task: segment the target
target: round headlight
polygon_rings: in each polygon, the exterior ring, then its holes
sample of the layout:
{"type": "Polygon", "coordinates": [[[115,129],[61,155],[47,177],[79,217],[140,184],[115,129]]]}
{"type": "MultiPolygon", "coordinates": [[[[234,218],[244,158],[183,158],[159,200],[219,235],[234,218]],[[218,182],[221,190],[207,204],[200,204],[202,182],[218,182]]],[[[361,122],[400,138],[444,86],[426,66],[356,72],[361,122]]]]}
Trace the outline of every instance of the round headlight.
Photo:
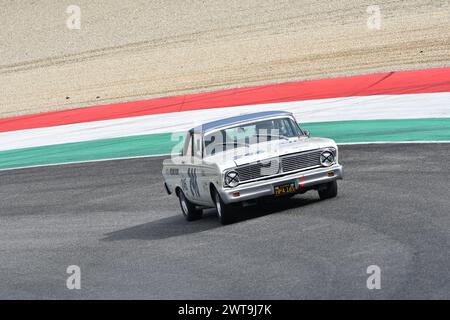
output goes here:
{"type": "Polygon", "coordinates": [[[236,187],[239,183],[239,176],[237,172],[235,171],[228,171],[225,175],[225,184],[230,187],[236,187]]]}
{"type": "Polygon", "coordinates": [[[326,167],[330,166],[334,163],[335,159],[334,153],[331,151],[327,150],[323,152],[322,152],[320,156],[320,161],[321,165],[326,166],[326,167]]]}

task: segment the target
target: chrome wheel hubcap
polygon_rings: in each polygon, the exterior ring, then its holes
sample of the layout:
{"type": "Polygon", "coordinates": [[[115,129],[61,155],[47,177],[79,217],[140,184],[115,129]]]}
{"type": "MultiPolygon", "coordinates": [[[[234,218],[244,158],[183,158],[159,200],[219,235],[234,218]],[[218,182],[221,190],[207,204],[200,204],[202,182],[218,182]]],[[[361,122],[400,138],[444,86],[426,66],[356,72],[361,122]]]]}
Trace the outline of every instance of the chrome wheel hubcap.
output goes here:
{"type": "Polygon", "coordinates": [[[216,193],[216,206],[217,212],[219,217],[221,217],[222,213],[221,212],[221,206],[219,197],[216,193]]]}
{"type": "Polygon", "coordinates": [[[184,214],[187,215],[188,210],[187,205],[183,196],[181,196],[181,203],[182,209],[184,214]]]}

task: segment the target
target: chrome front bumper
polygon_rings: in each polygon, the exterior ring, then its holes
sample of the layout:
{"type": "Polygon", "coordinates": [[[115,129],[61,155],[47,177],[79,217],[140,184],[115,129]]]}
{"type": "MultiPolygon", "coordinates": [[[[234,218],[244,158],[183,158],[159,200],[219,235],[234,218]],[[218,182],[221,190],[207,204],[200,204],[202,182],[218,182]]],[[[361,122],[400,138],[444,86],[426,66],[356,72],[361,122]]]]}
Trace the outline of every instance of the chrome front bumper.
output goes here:
{"type": "Polygon", "coordinates": [[[232,203],[250,200],[266,196],[270,196],[274,195],[274,187],[284,183],[295,182],[296,189],[299,192],[312,186],[321,184],[343,178],[343,169],[341,165],[337,164],[329,167],[324,167],[311,170],[303,171],[279,177],[247,183],[245,183],[234,188],[224,188],[219,191],[221,197],[225,203],[232,203]]]}

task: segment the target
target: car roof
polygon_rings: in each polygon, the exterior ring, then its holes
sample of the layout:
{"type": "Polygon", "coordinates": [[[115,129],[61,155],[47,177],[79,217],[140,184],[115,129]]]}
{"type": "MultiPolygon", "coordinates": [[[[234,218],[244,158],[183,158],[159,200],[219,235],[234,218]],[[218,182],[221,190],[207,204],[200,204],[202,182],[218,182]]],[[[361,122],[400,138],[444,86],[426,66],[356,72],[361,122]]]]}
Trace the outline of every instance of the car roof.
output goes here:
{"type": "Polygon", "coordinates": [[[249,120],[256,120],[276,116],[292,116],[292,113],[284,111],[263,111],[265,112],[250,113],[226,118],[205,123],[197,127],[193,128],[188,131],[193,132],[204,132],[212,130],[218,128],[227,126],[232,124],[241,122],[245,122],[249,120]]]}

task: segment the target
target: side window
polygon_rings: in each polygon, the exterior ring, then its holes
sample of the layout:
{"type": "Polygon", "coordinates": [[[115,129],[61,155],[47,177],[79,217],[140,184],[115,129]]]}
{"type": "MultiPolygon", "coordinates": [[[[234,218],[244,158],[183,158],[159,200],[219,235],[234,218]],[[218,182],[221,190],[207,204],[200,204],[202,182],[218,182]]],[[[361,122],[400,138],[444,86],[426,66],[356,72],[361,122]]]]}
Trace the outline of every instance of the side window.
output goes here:
{"type": "Polygon", "coordinates": [[[188,156],[192,155],[192,139],[193,135],[191,134],[189,134],[186,138],[183,155],[188,156]]]}
{"type": "Polygon", "coordinates": [[[289,120],[289,122],[295,134],[295,135],[300,136],[304,135],[304,134],[299,125],[299,124],[292,120],[289,120]]]}
{"type": "Polygon", "coordinates": [[[202,158],[202,135],[198,133],[195,133],[193,136],[193,154],[195,157],[202,158]]]}
{"type": "Polygon", "coordinates": [[[182,153],[186,156],[194,156],[200,158],[202,158],[202,135],[197,133],[193,133],[195,134],[189,134],[185,143],[184,153],[182,153]]]}
{"type": "Polygon", "coordinates": [[[280,131],[282,135],[290,137],[295,135],[295,133],[293,130],[293,129],[290,124],[288,119],[284,119],[282,120],[282,124],[280,130],[280,131]]]}

